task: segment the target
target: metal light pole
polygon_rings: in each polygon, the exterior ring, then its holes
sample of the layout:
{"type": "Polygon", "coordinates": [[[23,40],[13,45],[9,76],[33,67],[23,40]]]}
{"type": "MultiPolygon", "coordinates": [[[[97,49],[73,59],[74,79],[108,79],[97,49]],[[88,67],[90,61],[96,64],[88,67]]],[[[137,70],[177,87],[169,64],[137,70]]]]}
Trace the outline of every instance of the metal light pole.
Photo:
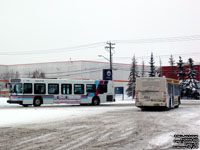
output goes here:
{"type": "MultiPolygon", "coordinates": [[[[98,57],[101,57],[110,62],[110,67],[111,73],[112,71],[113,70],[112,65],[112,61],[104,56],[102,55],[98,55],[98,57]]],[[[111,78],[114,76],[112,74],[114,73],[112,73],[111,74],[111,78]]]]}

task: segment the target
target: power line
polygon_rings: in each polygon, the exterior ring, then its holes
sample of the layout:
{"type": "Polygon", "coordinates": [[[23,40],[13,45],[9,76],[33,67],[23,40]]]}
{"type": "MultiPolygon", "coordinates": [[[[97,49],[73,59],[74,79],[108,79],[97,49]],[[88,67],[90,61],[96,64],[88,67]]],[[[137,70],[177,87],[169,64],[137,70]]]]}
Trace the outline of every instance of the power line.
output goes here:
{"type": "MultiPolygon", "coordinates": [[[[108,65],[106,65],[96,68],[91,68],[83,70],[84,69],[75,70],[68,72],[70,71],[60,72],[54,72],[46,73],[44,74],[50,75],[54,75],[54,73],[57,77],[57,74],[61,76],[67,76],[71,75],[82,74],[90,72],[90,71],[93,72],[104,69],[106,67],[108,67],[108,65]]],[[[32,73],[28,72],[30,73],[20,74],[23,75],[29,75],[32,73]]]]}
{"type": "MultiPolygon", "coordinates": [[[[200,54],[200,52],[195,52],[193,53],[186,53],[172,54],[173,56],[184,56],[182,55],[190,56],[200,54]]],[[[169,55],[154,55],[154,57],[158,57],[159,59],[159,57],[164,58],[168,58],[171,54],[167,54],[169,55]]],[[[121,60],[126,59],[133,59],[130,57],[115,57],[115,59],[123,59],[121,60]]],[[[140,59],[150,58],[150,56],[140,56],[135,58],[140,58],[138,59],[142,58],[140,59]]]]}
{"type": "Polygon", "coordinates": [[[187,41],[191,41],[200,40],[200,35],[193,35],[189,36],[182,36],[174,37],[154,38],[141,39],[127,40],[113,40],[113,42],[120,44],[133,44],[148,43],[156,43],[171,42],[178,42],[187,41]]]}
{"type": "MultiPolygon", "coordinates": [[[[93,48],[99,47],[103,47],[104,46],[106,42],[98,42],[89,44],[84,45],[80,45],[71,47],[58,48],[42,50],[36,50],[26,51],[4,52],[0,52],[0,55],[22,55],[37,54],[41,54],[58,53],[63,53],[65,52],[78,51],[93,48]]],[[[143,39],[125,40],[113,40],[111,41],[120,44],[130,44],[155,43],[171,42],[175,42],[190,41],[200,40],[200,35],[192,35],[190,36],[185,36],[173,37],[155,38],[143,39]]]]}
{"type": "Polygon", "coordinates": [[[85,45],[81,45],[72,47],[56,48],[54,49],[38,50],[26,51],[10,52],[0,52],[0,55],[22,55],[37,54],[42,54],[57,53],[69,52],[74,51],[78,51],[87,49],[99,47],[103,47],[105,43],[103,42],[97,42],[99,43],[94,43],[85,45]]]}

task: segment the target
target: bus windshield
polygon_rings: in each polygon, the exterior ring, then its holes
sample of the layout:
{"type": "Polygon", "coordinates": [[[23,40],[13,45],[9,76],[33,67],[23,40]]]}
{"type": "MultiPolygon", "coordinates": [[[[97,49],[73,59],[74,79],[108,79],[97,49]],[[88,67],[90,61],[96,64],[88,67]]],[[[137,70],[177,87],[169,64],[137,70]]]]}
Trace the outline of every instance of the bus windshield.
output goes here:
{"type": "Polygon", "coordinates": [[[12,93],[22,93],[22,83],[11,83],[10,85],[9,92],[12,93]]]}

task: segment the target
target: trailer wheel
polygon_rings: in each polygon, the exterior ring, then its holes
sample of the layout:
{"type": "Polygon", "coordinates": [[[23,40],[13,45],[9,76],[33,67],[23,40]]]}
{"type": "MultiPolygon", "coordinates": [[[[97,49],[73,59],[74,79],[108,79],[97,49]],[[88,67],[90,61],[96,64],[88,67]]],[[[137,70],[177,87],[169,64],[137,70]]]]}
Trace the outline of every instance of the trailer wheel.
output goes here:
{"type": "Polygon", "coordinates": [[[41,98],[36,97],[34,100],[33,105],[36,107],[40,106],[42,103],[42,102],[41,98]]]}
{"type": "Polygon", "coordinates": [[[94,97],[92,100],[92,105],[96,106],[100,104],[100,101],[98,97],[94,97]]]}

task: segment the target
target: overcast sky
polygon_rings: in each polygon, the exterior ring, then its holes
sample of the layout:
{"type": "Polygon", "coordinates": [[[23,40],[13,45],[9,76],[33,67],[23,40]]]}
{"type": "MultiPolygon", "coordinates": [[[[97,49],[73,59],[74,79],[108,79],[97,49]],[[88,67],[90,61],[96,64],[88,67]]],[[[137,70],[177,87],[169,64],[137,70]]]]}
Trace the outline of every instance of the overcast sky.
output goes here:
{"type": "Polygon", "coordinates": [[[131,63],[131,57],[135,54],[139,65],[143,59],[147,65],[149,61],[149,57],[152,51],[155,56],[155,60],[158,66],[158,55],[162,60],[163,65],[168,65],[169,55],[174,55],[176,62],[180,53],[185,61],[190,57],[194,58],[194,62],[200,62],[200,0],[0,0],[0,64],[18,64],[25,63],[46,62],[72,60],[88,60],[107,61],[102,58],[98,57],[99,54],[109,58],[109,53],[104,49],[106,40],[116,42],[113,60],[114,62],[131,63]],[[154,38],[169,38],[172,37],[180,37],[172,42],[166,39],[164,43],[154,38]],[[195,38],[189,37],[187,41],[178,41],[186,36],[195,36],[195,38]],[[141,40],[141,42],[133,42],[139,39],[148,39],[146,40],[151,42],[146,44],[145,40],[141,40]],[[129,40],[129,42],[122,42],[129,40]]]}

